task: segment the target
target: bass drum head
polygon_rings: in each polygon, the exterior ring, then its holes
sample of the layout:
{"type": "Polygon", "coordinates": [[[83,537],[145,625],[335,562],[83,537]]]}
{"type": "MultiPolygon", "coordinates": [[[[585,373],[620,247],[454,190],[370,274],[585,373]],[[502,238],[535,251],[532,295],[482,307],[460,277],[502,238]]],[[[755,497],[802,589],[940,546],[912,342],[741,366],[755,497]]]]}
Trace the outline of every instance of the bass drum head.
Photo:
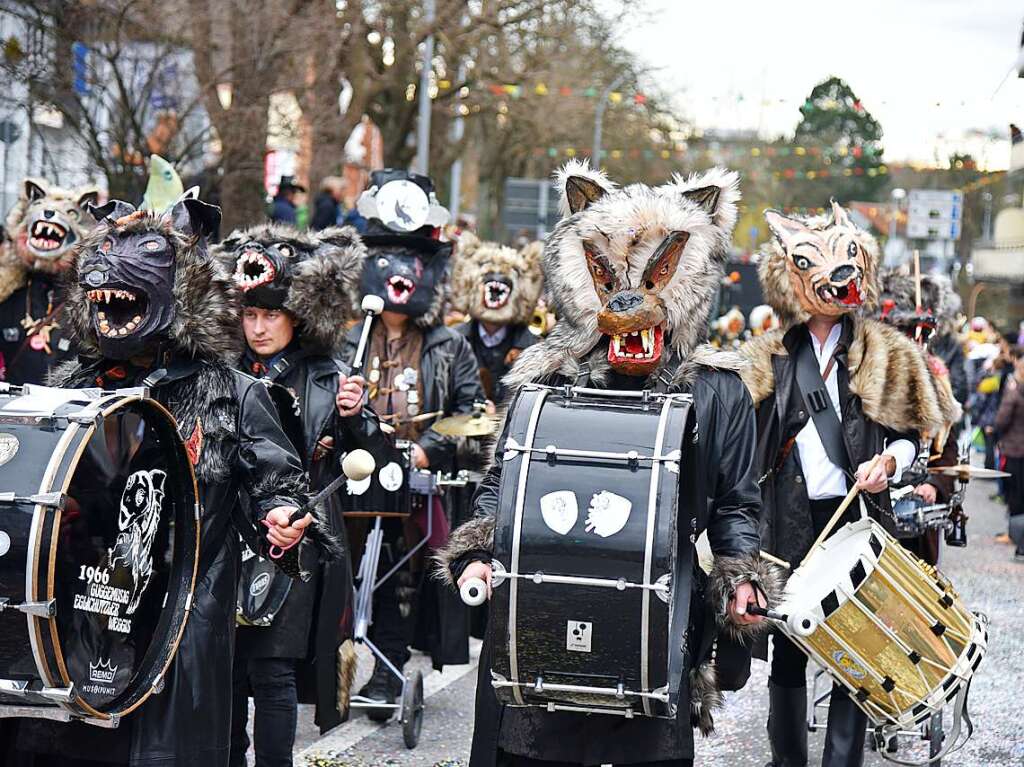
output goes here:
{"type": "Polygon", "coordinates": [[[74,704],[94,715],[126,714],[143,702],[159,683],[176,650],[183,630],[195,583],[198,547],[197,489],[191,463],[172,416],[157,403],[133,398],[114,404],[78,444],[74,455],[65,456],[63,482],[67,503],[57,535],[56,563],[51,591],[56,601],[56,616],[51,622],[51,651],[63,681],[74,685],[74,704]]]}

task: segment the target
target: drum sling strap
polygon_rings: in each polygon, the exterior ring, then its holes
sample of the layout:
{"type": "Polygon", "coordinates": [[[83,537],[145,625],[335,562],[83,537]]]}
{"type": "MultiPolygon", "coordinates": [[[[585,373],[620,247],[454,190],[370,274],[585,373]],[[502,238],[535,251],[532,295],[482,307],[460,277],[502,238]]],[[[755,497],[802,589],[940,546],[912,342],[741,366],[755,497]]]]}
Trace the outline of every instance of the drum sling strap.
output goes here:
{"type": "Polygon", "coordinates": [[[827,377],[830,373],[835,362],[835,352],[829,361],[823,376],[812,346],[813,341],[809,336],[798,345],[795,363],[796,383],[808,412],[814,424],[829,460],[848,475],[851,470],[851,463],[842,433],[842,425],[834,408],[826,386],[827,377]]]}
{"type": "Polygon", "coordinates": [[[953,718],[949,732],[945,734],[943,745],[939,752],[926,760],[918,761],[902,760],[888,754],[885,748],[880,748],[879,752],[886,761],[906,767],[924,767],[938,762],[942,759],[960,750],[973,735],[973,724],[968,711],[968,699],[970,687],[970,680],[958,692],[954,700],[952,714],[953,718]],[[961,730],[965,730],[964,739],[960,738],[961,730]]]}

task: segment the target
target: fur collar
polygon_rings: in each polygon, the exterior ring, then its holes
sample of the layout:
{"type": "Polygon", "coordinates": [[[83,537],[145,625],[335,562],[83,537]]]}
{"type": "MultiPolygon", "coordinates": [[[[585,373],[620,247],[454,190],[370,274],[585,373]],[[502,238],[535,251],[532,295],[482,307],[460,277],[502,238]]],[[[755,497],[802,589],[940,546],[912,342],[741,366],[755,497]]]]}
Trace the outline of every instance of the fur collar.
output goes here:
{"type": "MultiPolygon", "coordinates": [[[[914,431],[935,436],[943,433],[960,418],[960,407],[949,392],[942,389],[929,369],[921,349],[897,330],[874,320],[853,317],[853,336],[847,357],[851,393],[860,398],[865,416],[879,425],[898,431],[914,431]]],[[[748,362],[741,375],[756,406],[773,394],[775,389],[773,357],[789,356],[783,341],[784,330],[777,329],[746,342],[738,351],[748,362]]]]}

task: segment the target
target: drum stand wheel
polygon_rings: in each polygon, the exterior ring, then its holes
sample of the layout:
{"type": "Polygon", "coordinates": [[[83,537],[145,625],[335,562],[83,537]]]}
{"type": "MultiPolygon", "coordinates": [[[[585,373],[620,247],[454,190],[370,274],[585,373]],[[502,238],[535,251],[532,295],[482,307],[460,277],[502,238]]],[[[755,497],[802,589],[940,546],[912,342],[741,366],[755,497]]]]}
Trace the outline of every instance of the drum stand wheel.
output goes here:
{"type": "Polygon", "coordinates": [[[407,749],[413,749],[417,746],[422,728],[424,703],[423,686],[423,675],[418,670],[404,680],[400,712],[400,718],[402,725],[403,739],[407,749]]]}

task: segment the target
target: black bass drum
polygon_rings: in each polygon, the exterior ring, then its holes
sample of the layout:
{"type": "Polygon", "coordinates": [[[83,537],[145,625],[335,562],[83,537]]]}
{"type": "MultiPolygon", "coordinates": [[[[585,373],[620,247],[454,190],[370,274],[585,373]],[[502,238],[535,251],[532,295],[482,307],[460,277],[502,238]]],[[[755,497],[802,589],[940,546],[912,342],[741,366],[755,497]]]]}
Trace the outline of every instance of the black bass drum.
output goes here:
{"type": "Polygon", "coordinates": [[[0,715],[65,720],[77,718],[112,727],[162,687],[164,674],[174,656],[189,614],[196,580],[200,511],[192,461],[171,414],[139,389],[110,392],[29,387],[0,387],[0,715]]]}
{"type": "Polygon", "coordinates": [[[693,414],[690,396],[529,385],[520,390],[507,413],[505,442],[498,445],[494,459],[503,461],[494,543],[494,587],[491,601],[492,681],[498,699],[505,704],[627,716],[674,717],[684,688],[682,640],[688,625],[690,589],[671,589],[678,577],[685,583],[693,566],[691,522],[702,492],[692,467],[693,414]]]}

